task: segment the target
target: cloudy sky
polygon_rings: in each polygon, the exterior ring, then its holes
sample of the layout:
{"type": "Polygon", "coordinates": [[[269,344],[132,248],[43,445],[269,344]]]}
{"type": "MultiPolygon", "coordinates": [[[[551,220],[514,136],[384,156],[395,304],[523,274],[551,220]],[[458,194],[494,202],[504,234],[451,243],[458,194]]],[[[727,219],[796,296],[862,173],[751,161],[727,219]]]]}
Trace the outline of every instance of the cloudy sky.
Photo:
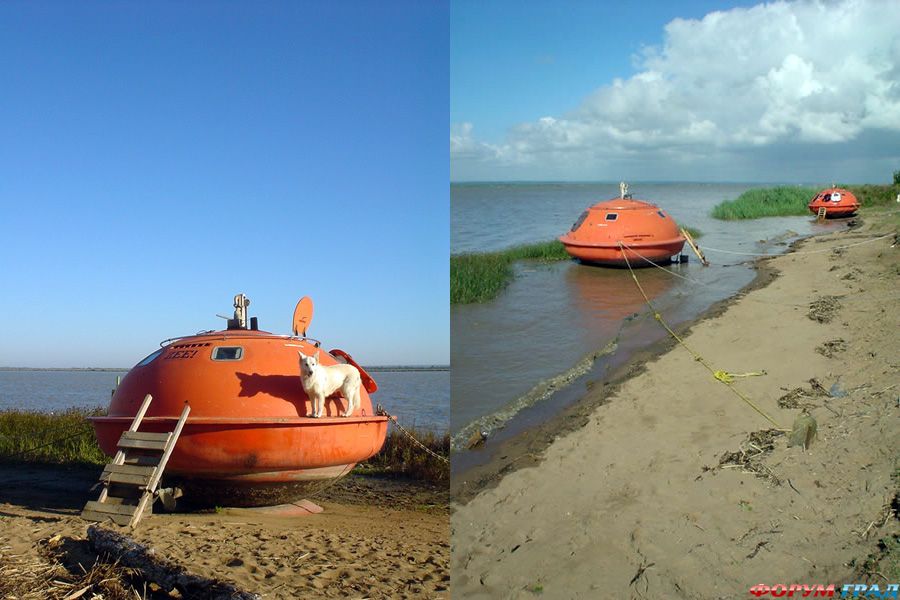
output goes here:
{"type": "Polygon", "coordinates": [[[692,181],[887,182],[900,163],[900,2],[889,0],[802,1],[755,4],[750,2],[622,3],[489,3],[460,0],[451,6],[451,180],[687,180],[692,181]]]}

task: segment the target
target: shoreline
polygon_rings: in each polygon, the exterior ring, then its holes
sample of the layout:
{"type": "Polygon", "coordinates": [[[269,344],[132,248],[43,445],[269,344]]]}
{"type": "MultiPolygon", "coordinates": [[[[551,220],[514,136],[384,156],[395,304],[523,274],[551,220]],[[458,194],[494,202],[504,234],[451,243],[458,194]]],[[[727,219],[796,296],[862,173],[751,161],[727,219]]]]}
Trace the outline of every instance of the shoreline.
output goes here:
{"type": "Polygon", "coordinates": [[[591,388],[576,405],[553,420],[493,450],[496,458],[482,468],[451,476],[453,554],[451,564],[455,592],[473,598],[511,598],[523,592],[589,597],[600,592],[617,597],[745,597],[750,584],[787,581],[876,581],[869,558],[877,560],[879,536],[897,536],[896,450],[888,440],[898,438],[897,399],[897,317],[888,309],[900,271],[900,263],[889,239],[852,248],[844,247],[895,229],[890,212],[865,212],[860,227],[803,238],[786,254],[759,259],[754,281],[677,331],[717,367],[734,372],[765,371],[765,376],[737,380],[734,385],[787,428],[806,406],[818,422],[818,437],[809,450],[788,447],[786,437],[772,432],[770,445],[758,440],[772,426],[732,395],[669,337],[591,388]],[[819,301],[836,307],[834,314],[814,313],[811,306],[819,301]],[[747,463],[729,464],[735,455],[746,458],[747,463]]]}
{"type": "MultiPolygon", "coordinates": [[[[482,491],[494,487],[506,474],[540,463],[539,455],[559,437],[578,430],[587,424],[590,416],[596,409],[606,403],[626,381],[644,372],[647,364],[672,350],[677,344],[669,335],[633,353],[626,361],[604,377],[588,382],[588,391],[582,392],[580,398],[544,422],[497,443],[488,438],[477,450],[462,450],[466,452],[489,452],[494,456],[486,461],[451,476],[450,485],[451,502],[463,505],[482,491]],[[600,385],[607,396],[601,397],[593,390],[600,385]]],[[[675,329],[679,335],[686,335],[697,325],[706,320],[718,317],[746,294],[769,285],[778,276],[766,263],[772,259],[790,254],[800,244],[816,236],[807,236],[791,243],[784,254],[762,257],[749,261],[755,273],[753,279],[729,297],[716,301],[695,317],[677,325],[675,329]]],[[[570,393],[571,384],[555,391],[553,395],[570,393]]]]}

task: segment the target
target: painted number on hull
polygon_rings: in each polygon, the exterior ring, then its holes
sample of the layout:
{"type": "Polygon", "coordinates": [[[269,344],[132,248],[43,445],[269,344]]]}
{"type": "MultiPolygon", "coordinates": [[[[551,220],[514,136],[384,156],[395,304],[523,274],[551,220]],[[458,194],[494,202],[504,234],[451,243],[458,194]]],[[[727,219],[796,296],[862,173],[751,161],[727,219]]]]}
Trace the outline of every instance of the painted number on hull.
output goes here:
{"type": "Polygon", "coordinates": [[[198,354],[198,350],[182,350],[169,353],[164,359],[183,359],[192,358],[198,354]]]}

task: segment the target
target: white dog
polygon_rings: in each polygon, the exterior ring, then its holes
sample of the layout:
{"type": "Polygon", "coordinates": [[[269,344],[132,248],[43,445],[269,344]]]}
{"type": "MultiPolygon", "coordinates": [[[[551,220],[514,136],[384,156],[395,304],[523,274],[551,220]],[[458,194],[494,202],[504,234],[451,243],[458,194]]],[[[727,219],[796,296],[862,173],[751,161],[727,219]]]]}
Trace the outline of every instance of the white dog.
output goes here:
{"type": "Polygon", "coordinates": [[[360,395],[361,377],[359,371],[350,364],[339,364],[327,366],[319,364],[319,350],[312,356],[308,356],[299,351],[302,386],[313,404],[313,417],[318,418],[324,416],[325,406],[325,399],[339,389],[348,402],[347,410],[341,416],[348,417],[360,406],[360,395]]]}

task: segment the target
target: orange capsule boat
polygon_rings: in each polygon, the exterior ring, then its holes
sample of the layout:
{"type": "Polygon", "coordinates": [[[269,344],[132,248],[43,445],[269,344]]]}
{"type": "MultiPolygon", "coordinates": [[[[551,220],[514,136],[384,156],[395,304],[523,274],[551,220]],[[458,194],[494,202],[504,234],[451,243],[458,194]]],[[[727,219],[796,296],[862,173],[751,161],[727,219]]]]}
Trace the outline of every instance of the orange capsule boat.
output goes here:
{"type": "Polygon", "coordinates": [[[643,258],[659,263],[670,263],[671,257],[680,253],[686,240],[673,219],[660,208],[648,202],[633,199],[627,192],[627,184],[621,183],[620,188],[620,197],[595,204],[584,211],[576,221],[569,232],[559,238],[570,255],[584,262],[624,267],[626,254],[632,266],[650,266],[643,258]]]}
{"type": "Polygon", "coordinates": [[[377,454],[385,440],[388,418],[374,414],[369,394],[378,389],[375,381],[342,350],[323,351],[318,341],[304,336],[312,314],[312,304],[307,297],[298,304],[294,317],[294,335],[278,335],[257,329],[257,318],[247,319],[248,298],[240,294],[235,297],[235,315],[224,329],[164,341],[160,348],[131,368],[114,392],[107,416],[91,418],[100,446],[107,455],[115,454],[120,435],[127,430],[147,393],[153,398],[139,429],[143,432],[172,432],[186,401],[192,408],[165,470],[166,484],[183,489],[185,502],[196,505],[248,506],[274,504],[296,500],[347,474],[355,464],[377,454]],[[361,371],[360,407],[347,417],[340,416],[347,406],[347,398],[330,396],[325,403],[325,417],[313,418],[313,407],[302,387],[298,351],[309,355],[319,353],[320,364],[351,363],[361,371]]]}
{"type": "Polygon", "coordinates": [[[815,195],[808,205],[808,207],[813,214],[821,214],[825,217],[837,218],[844,217],[848,217],[856,213],[860,206],[860,204],[856,197],[847,189],[832,187],[821,191],[815,195]]]}

